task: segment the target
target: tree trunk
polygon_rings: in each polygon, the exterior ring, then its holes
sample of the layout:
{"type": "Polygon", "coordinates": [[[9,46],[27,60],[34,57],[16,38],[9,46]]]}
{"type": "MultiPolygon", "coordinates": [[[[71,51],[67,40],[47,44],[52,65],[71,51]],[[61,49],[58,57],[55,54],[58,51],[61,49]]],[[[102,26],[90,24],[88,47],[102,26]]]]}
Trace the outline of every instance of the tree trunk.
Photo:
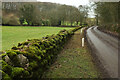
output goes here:
{"type": "Polygon", "coordinates": [[[72,27],[72,23],[71,21],[71,25],[72,27]]]}
{"type": "Polygon", "coordinates": [[[78,25],[78,20],[77,22],[77,27],[78,25]]]}

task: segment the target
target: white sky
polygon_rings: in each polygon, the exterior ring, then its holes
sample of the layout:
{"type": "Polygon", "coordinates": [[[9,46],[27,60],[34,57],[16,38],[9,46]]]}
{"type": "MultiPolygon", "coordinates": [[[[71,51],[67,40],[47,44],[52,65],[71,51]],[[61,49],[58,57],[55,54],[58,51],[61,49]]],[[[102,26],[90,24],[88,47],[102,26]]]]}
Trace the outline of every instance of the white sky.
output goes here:
{"type": "Polygon", "coordinates": [[[63,4],[70,5],[78,7],[80,5],[87,5],[89,2],[89,0],[38,0],[36,1],[46,2],[50,2],[63,4]]]}

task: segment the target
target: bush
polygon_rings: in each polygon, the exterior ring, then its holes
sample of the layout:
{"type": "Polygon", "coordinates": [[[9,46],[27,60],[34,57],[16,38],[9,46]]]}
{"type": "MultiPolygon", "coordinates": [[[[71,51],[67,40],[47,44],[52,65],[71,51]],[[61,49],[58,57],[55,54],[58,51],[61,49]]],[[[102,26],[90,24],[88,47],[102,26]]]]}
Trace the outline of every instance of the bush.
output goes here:
{"type": "Polygon", "coordinates": [[[57,56],[57,55],[61,49],[62,49],[66,41],[73,35],[75,31],[81,28],[82,27],[78,27],[74,29],[73,29],[66,31],[68,30],[62,30],[56,35],[48,36],[48,35],[42,39],[35,39],[29,40],[25,42],[21,43],[20,44],[19,42],[17,47],[13,47],[11,50],[7,50],[5,53],[1,54],[3,60],[2,61],[3,70],[4,76],[3,75],[4,80],[6,78],[14,79],[27,78],[41,78],[41,77],[43,73],[55,60],[57,56]],[[25,65],[24,67],[19,60],[19,56],[17,55],[21,54],[28,59],[28,61],[25,65]],[[13,64],[10,64],[6,62],[5,63],[6,59],[5,57],[8,56],[10,60],[10,62],[13,64]]]}
{"type": "Polygon", "coordinates": [[[2,17],[2,24],[5,25],[11,25],[15,26],[16,25],[20,25],[20,22],[18,17],[13,14],[9,14],[7,15],[2,17]]]}

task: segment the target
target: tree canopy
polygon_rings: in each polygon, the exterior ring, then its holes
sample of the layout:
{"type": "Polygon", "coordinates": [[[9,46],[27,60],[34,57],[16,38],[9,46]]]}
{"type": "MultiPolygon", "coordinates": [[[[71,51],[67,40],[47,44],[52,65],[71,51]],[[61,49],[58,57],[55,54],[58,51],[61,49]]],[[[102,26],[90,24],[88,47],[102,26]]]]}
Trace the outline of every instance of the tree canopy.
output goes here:
{"type": "MultiPolygon", "coordinates": [[[[4,2],[2,7],[3,13],[3,24],[9,24],[4,22],[6,19],[5,15],[8,15],[10,13],[14,14],[15,17],[16,15],[19,19],[20,23],[20,25],[24,25],[26,21],[27,25],[44,25],[59,26],[63,23],[67,22],[66,21],[70,23],[72,27],[75,21],[77,26],[79,21],[82,25],[82,23],[86,23],[86,19],[88,16],[88,7],[86,6],[80,6],[79,8],[73,7],[75,6],[63,5],[54,3],[44,2],[35,3],[29,2],[30,3],[20,2],[4,2]]],[[[8,21],[9,23],[9,20],[8,21]]]]}
{"type": "Polygon", "coordinates": [[[120,15],[118,11],[119,11],[119,3],[117,2],[98,2],[94,4],[95,6],[95,12],[97,16],[95,17],[98,17],[98,21],[99,25],[104,25],[104,28],[110,29],[114,29],[112,30],[117,31],[118,27],[118,23],[119,15],[120,15]]]}

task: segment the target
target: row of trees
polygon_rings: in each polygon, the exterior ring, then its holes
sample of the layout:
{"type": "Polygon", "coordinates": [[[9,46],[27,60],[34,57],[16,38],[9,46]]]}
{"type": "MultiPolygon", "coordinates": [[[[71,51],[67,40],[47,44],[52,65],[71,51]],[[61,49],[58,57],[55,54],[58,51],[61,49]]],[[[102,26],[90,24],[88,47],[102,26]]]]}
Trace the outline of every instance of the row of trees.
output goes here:
{"type": "Polygon", "coordinates": [[[74,25],[72,25],[75,21],[77,26],[79,22],[82,23],[86,23],[86,20],[88,16],[88,12],[89,8],[86,6],[79,6],[79,8],[77,8],[73,6],[63,5],[53,3],[49,3],[45,2],[47,3],[42,2],[36,3],[27,3],[23,2],[25,3],[19,2],[4,2],[3,5],[2,9],[3,11],[3,24],[6,25],[4,24],[15,25],[26,25],[24,24],[29,25],[44,25],[49,26],[47,25],[57,26],[61,25],[61,22],[64,23],[67,21],[68,22],[73,26],[74,25]],[[8,20],[9,19],[11,20],[8,20]]]}
{"type": "Polygon", "coordinates": [[[0,11],[0,26],[2,23],[2,11],[0,11]]]}
{"type": "Polygon", "coordinates": [[[118,31],[119,26],[119,22],[118,24],[120,17],[120,13],[118,12],[120,8],[119,4],[120,6],[120,3],[116,2],[99,2],[94,4],[95,6],[95,13],[97,14],[96,17],[96,19],[99,21],[97,22],[100,26],[101,25],[105,28],[109,30],[116,31],[114,32],[118,31]]]}

